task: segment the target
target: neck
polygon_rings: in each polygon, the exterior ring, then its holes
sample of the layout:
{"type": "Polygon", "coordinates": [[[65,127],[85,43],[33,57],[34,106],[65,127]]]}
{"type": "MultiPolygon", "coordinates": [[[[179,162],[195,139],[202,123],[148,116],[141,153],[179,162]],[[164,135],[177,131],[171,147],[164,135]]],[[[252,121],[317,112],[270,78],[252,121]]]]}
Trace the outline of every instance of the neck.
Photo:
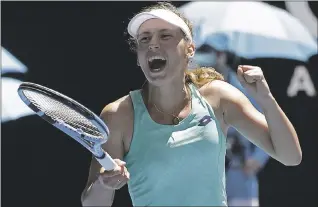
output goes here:
{"type": "Polygon", "coordinates": [[[185,80],[181,80],[180,82],[174,82],[170,84],[166,84],[162,86],[156,86],[149,84],[148,85],[147,89],[145,90],[146,100],[150,108],[155,107],[156,107],[161,111],[165,113],[176,114],[185,107],[188,103],[190,99],[191,94],[188,94],[188,90],[185,84],[185,80]]]}

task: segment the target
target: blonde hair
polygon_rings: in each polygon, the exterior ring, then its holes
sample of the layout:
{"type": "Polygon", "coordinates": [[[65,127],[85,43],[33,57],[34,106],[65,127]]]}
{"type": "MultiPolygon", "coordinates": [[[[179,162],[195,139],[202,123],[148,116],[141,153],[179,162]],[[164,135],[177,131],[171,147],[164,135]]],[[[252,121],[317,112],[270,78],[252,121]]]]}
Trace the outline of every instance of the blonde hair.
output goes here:
{"type": "Polygon", "coordinates": [[[186,71],[185,78],[186,83],[192,83],[198,88],[199,88],[208,83],[215,80],[220,80],[224,81],[224,77],[213,68],[209,67],[199,67],[199,68],[186,71]]]}
{"type": "MultiPolygon", "coordinates": [[[[192,83],[198,88],[199,88],[208,83],[214,80],[220,80],[224,81],[224,77],[213,68],[209,67],[199,67],[195,69],[187,70],[185,73],[185,77],[186,83],[192,83]]],[[[191,23],[185,16],[180,13],[176,7],[171,4],[167,2],[159,2],[154,5],[147,7],[143,8],[141,12],[139,13],[149,11],[156,9],[163,9],[168,10],[174,13],[180,17],[186,23],[190,30],[192,37],[193,35],[193,27],[191,23]]],[[[132,38],[127,41],[130,45],[132,50],[135,51],[136,45],[136,39],[132,38]]]]}

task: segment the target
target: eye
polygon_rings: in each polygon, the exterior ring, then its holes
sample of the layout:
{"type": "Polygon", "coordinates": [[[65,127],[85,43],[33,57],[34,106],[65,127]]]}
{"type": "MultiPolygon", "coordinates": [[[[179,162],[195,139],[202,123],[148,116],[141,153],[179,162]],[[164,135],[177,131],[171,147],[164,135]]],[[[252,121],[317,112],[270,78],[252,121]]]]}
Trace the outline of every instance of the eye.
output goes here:
{"type": "Polygon", "coordinates": [[[143,43],[147,43],[148,42],[150,38],[148,37],[141,37],[139,40],[139,42],[143,43]]]}
{"type": "Polygon", "coordinates": [[[171,36],[173,35],[167,34],[162,34],[161,37],[163,40],[167,40],[173,37],[171,36]]]}

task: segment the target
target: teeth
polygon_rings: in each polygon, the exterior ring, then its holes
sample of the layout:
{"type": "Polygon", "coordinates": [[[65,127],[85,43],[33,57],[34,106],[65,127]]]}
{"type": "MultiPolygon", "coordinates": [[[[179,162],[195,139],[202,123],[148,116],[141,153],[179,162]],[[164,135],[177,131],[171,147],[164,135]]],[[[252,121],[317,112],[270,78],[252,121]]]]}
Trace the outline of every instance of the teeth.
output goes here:
{"type": "Polygon", "coordinates": [[[150,61],[150,62],[154,60],[155,59],[167,60],[163,57],[161,56],[153,56],[149,58],[148,61],[150,61]]]}

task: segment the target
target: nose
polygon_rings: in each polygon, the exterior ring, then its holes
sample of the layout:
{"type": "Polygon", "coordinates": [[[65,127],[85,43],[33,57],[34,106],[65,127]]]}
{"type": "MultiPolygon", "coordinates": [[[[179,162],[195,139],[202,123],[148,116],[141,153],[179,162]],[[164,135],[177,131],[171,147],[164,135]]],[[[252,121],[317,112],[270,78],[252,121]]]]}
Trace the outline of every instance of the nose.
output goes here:
{"type": "Polygon", "coordinates": [[[159,44],[150,44],[149,46],[149,50],[155,51],[159,49],[160,49],[160,48],[159,44]]]}
{"type": "Polygon", "coordinates": [[[151,39],[150,43],[149,44],[149,48],[148,46],[149,50],[154,51],[158,50],[159,49],[160,49],[158,38],[155,36],[154,35],[151,39]]]}

